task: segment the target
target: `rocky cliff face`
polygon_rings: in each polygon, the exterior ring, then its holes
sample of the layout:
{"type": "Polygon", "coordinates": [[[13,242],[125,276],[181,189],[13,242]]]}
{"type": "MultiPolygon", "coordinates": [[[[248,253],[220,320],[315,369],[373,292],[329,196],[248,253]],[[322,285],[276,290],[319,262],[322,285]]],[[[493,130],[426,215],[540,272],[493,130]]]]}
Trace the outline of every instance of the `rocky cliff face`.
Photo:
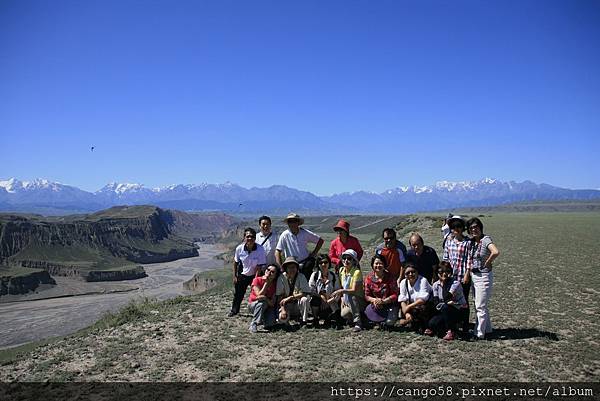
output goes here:
{"type": "Polygon", "coordinates": [[[197,242],[212,242],[225,236],[232,228],[236,226],[238,219],[228,215],[221,213],[200,214],[194,213],[188,213],[176,210],[169,210],[168,212],[172,218],[172,222],[169,227],[173,233],[184,238],[197,242]]]}
{"type": "Polygon", "coordinates": [[[47,271],[33,271],[31,274],[23,276],[9,277],[8,276],[0,277],[0,296],[9,294],[12,295],[25,294],[30,291],[34,290],[41,284],[56,284],[55,280],[50,275],[47,271]]]}
{"type": "Polygon", "coordinates": [[[26,260],[21,262],[21,267],[37,269],[42,269],[52,276],[56,276],[67,277],[79,280],[92,282],[93,281],[113,281],[130,280],[147,277],[147,274],[142,266],[133,266],[130,268],[123,268],[116,270],[95,270],[89,271],[81,268],[75,265],[59,264],[42,261],[32,261],[26,260]]]}
{"type": "Polygon", "coordinates": [[[92,282],[97,281],[114,281],[129,280],[147,277],[147,274],[142,266],[136,266],[129,269],[125,269],[110,271],[93,271],[87,272],[85,277],[86,281],[92,282]]]}
{"type": "Polygon", "coordinates": [[[183,283],[183,288],[190,291],[198,293],[203,292],[207,290],[216,287],[217,283],[214,279],[210,278],[203,277],[200,273],[196,273],[191,279],[183,283]]]}
{"type": "MultiPolygon", "coordinates": [[[[69,276],[86,275],[91,271],[110,270],[105,268],[109,259],[113,267],[120,264],[125,265],[129,262],[138,263],[154,263],[174,260],[187,257],[197,256],[197,250],[192,243],[172,233],[174,218],[170,212],[151,206],[138,206],[134,207],[117,207],[90,215],[56,219],[46,219],[39,216],[26,216],[4,215],[0,216],[0,262],[9,265],[42,268],[54,274],[69,276]]],[[[136,273],[136,278],[142,273],[136,273]]]]}
{"type": "Polygon", "coordinates": [[[35,269],[42,269],[48,273],[53,276],[59,276],[72,278],[77,279],[84,279],[84,276],[80,270],[76,265],[65,264],[61,264],[53,263],[45,261],[40,261],[24,260],[20,262],[20,266],[23,267],[35,269]]]}

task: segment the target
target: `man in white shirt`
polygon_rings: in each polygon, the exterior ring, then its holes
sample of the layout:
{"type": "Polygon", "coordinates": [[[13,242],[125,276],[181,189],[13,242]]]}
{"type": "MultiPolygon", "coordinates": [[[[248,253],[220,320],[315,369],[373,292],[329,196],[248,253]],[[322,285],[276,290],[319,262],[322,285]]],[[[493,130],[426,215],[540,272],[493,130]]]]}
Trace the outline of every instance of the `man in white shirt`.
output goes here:
{"type": "Polygon", "coordinates": [[[257,269],[266,263],[264,248],[256,243],[256,232],[253,228],[247,227],[244,232],[244,242],[236,247],[234,256],[233,271],[234,296],[231,309],[227,317],[233,317],[239,313],[241,303],[248,287],[250,285],[256,274],[257,269]]]}
{"type": "Polygon", "coordinates": [[[288,224],[288,229],[282,232],[280,236],[276,247],[275,256],[278,264],[281,266],[284,259],[293,255],[299,263],[301,271],[305,276],[308,279],[312,273],[315,262],[315,258],[323,244],[323,239],[319,236],[308,230],[300,227],[305,221],[297,214],[291,213],[283,220],[288,224]],[[313,251],[309,252],[307,246],[308,242],[316,244],[313,251]]]}
{"type": "Polygon", "coordinates": [[[259,226],[260,230],[257,234],[256,243],[260,245],[264,248],[266,256],[266,265],[277,263],[275,256],[275,251],[278,240],[278,234],[271,229],[272,222],[269,216],[264,215],[259,218],[259,226]]]}

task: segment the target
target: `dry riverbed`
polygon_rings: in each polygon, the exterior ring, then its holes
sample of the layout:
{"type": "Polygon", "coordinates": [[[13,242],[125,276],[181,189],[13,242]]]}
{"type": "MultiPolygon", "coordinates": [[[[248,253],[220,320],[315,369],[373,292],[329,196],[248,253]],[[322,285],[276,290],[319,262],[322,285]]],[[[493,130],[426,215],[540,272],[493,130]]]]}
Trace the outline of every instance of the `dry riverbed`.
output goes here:
{"type": "Polygon", "coordinates": [[[196,273],[223,267],[223,261],[214,258],[225,250],[218,245],[210,244],[200,244],[199,256],[170,262],[144,265],[148,278],[118,282],[90,283],[60,277],[55,281],[59,284],[28,295],[14,296],[0,305],[0,314],[2,321],[0,328],[0,348],[14,347],[29,342],[72,333],[93,323],[106,313],[116,311],[135,299],[153,298],[162,300],[190,294],[183,287],[183,283],[191,278],[196,273]]]}

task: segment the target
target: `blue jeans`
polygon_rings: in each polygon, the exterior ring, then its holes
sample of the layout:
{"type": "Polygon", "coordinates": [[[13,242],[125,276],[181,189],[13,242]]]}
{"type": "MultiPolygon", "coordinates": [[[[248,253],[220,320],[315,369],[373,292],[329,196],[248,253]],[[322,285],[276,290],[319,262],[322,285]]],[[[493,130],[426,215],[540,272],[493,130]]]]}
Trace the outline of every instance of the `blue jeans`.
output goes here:
{"type": "Polygon", "coordinates": [[[264,327],[270,327],[275,324],[276,312],[276,308],[269,306],[266,300],[258,300],[248,304],[248,310],[253,316],[251,323],[258,325],[262,323],[264,324],[264,327]]]}
{"type": "Polygon", "coordinates": [[[366,302],[363,297],[356,296],[350,295],[348,300],[350,301],[346,304],[343,297],[342,299],[341,308],[341,317],[348,321],[352,320],[355,325],[362,326],[362,322],[361,315],[364,311],[366,307],[366,302]]]}

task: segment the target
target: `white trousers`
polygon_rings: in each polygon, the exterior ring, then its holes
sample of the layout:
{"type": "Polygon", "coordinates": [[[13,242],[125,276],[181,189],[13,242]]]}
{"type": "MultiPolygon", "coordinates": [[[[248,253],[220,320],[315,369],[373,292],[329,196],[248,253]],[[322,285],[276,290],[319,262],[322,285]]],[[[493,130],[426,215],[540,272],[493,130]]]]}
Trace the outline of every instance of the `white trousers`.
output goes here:
{"type": "Polygon", "coordinates": [[[475,334],[481,338],[492,332],[492,326],[489,311],[489,302],[492,294],[493,280],[493,272],[481,273],[472,273],[472,290],[476,313],[476,317],[475,334]]]}
{"type": "Polygon", "coordinates": [[[292,318],[297,320],[300,319],[305,323],[308,319],[310,308],[310,296],[305,296],[300,299],[295,301],[289,302],[285,304],[284,308],[287,314],[287,319],[283,319],[279,318],[279,323],[286,323],[292,318]]]}

